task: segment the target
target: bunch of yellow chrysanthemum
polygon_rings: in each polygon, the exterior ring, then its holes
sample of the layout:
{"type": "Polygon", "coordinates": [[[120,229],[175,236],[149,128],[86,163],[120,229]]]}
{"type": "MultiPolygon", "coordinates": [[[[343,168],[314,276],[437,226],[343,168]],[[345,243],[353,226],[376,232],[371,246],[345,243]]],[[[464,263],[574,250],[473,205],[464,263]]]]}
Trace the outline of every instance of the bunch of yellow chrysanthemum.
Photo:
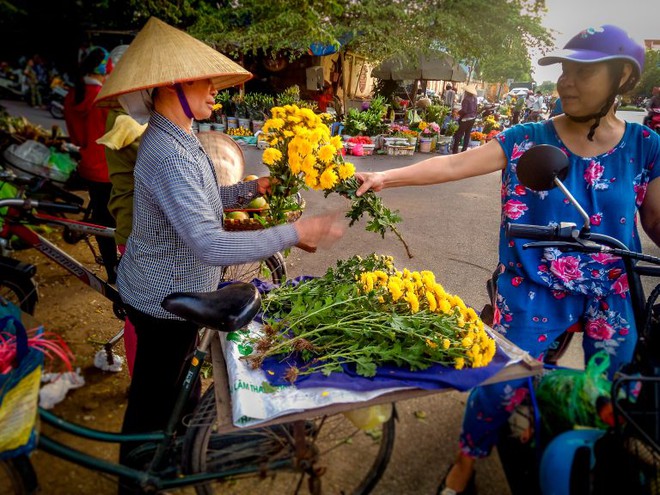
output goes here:
{"type": "MultiPolygon", "coordinates": [[[[426,343],[429,348],[446,350],[452,347],[459,347],[465,350],[465,356],[473,367],[485,366],[491,361],[495,353],[495,342],[485,331],[483,323],[473,309],[466,306],[460,297],[447,293],[441,284],[436,282],[434,273],[430,271],[413,272],[405,269],[390,274],[380,270],[369,272],[363,272],[360,276],[361,290],[366,293],[376,291],[379,300],[385,307],[392,308],[399,314],[414,313],[425,311],[455,318],[456,332],[453,336],[446,333],[437,333],[426,337],[426,343]]],[[[458,355],[455,359],[455,367],[459,369],[466,365],[464,357],[458,355]]]]}
{"type": "Polygon", "coordinates": [[[326,195],[332,192],[342,193],[352,201],[351,209],[346,216],[351,219],[350,225],[361,218],[364,213],[368,213],[372,220],[367,226],[367,230],[375,231],[384,236],[386,229],[391,230],[407,246],[394,226],[400,219],[396,212],[392,212],[383,206],[380,198],[372,193],[365,194],[358,198],[355,193],[359,185],[354,176],[355,168],[352,163],[344,161],[342,150],[343,144],[339,136],[331,136],[330,129],[324,122],[326,116],[315,114],[311,109],[298,107],[294,104],[271,108],[272,118],[266,121],[262,129],[270,146],[264,151],[262,159],[265,165],[269,167],[271,177],[275,178],[277,183],[272,196],[269,200],[269,223],[273,225],[285,222],[287,212],[300,208],[296,200],[296,194],[302,189],[322,190],[326,195]]]}
{"type": "Polygon", "coordinates": [[[265,332],[248,339],[249,359],[253,366],[259,367],[265,358],[300,353],[305,365],[292,370],[291,377],[317,370],[330,372],[341,369],[341,363],[353,363],[360,375],[374,376],[377,367],[386,364],[394,364],[412,369],[425,369],[437,363],[456,368],[487,366],[496,352],[495,342],[486,332],[483,324],[472,309],[467,307],[459,297],[446,293],[431,271],[414,272],[396,270],[390,258],[373,255],[363,259],[357,256],[339,262],[322,277],[301,281],[297,284],[285,284],[265,294],[263,300],[265,332]]]}

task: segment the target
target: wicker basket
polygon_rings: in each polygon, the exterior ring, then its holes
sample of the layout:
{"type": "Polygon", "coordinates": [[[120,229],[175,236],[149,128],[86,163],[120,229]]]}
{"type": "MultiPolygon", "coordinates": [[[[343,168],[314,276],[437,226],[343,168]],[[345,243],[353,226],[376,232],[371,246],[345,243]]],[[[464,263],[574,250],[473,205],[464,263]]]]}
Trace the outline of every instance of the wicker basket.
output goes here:
{"type": "MultiPolygon", "coordinates": [[[[260,230],[265,228],[257,218],[239,219],[234,219],[224,218],[224,230],[235,231],[260,230]]],[[[298,220],[302,214],[305,207],[305,202],[302,198],[299,203],[301,209],[293,211],[286,212],[286,217],[287,223],[292,223],[298,220]]],[[[260,209],[224,209],[225,213],[240,211],[241,212],[262,214],[267,211],[267,207],[260,209]]]]}

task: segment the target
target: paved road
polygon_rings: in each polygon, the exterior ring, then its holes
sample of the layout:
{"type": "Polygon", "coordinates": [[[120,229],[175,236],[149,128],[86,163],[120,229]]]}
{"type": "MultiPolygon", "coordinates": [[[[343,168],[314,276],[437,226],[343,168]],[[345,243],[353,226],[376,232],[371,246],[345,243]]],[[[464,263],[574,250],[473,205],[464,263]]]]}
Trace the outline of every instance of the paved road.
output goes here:
{"type": "MultiPolygon", "coordinates": [[[[309,274],[320,275],[337,260],[356,254],[382,253],[394,256],[396,266],[419,270],[426,269],[434,271],[447,290],[460,295],[468,303],[480,309],[486,301],[485,281],[496,264],[497,240],[499,220],[499,173],[433,187],[385,190],[381,196],[388,207],[399,210],[403,218],[400,229],[415,257],[407,259],[404,249],[390,234],[383,239],[364,230],[364,224],[355,225],[343,239],[330,250],[311,255],[294,249],[287,261],[291,275],[309,274]]],[[[450,392],[399,404],[398,433],[391,465],[377,489],[376,494],[433,494],[440,479],[453,459],[466,393],[450,392]],[[425,419],[418,419],[417,411],[425,411],[425,419]]],[[[497,457],[493,456],[479,465],[477,482],[481,495],[507,495],[508,489],[497,457]]],[[[384,170],[417,162],[430,156],[418,153],[411,157],[353,157],[356,168],[362,171],[384,170]]],[[[24,115],[48,129],[54,122],[63,126],[63,121],[54,121],[46,111],[31,109],[20,103],[0,101],[13,113],[24,115]]],[[[306,191],[307,214],[346,206],[345,199],[337,197],[323,198],[322,194],[306,191]]],[[[260,163],[261,152],[251,147],[245,149],[246,173],[267,174],[266,168],[260,163]]],[[[641,112],[624,112],[623,118],[641,122],[643,116],[641,112]]],[[[571,357],[571,361],[579,361],[579,355],[571,357]]]]}

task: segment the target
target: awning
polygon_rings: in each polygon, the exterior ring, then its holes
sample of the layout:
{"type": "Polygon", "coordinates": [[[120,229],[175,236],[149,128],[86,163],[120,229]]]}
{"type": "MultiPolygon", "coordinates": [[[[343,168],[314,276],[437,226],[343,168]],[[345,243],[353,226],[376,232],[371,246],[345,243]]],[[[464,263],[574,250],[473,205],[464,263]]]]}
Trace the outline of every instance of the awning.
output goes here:
{"type": "Polygon", "coordinates": [[[451,56],[445,53],[437,52],[437,54],[420,54],[412,59],[406,59],[402,56],[394,57],[386,60],[372,70],[371,76],[381,79],[390,80],[438,80],[464,82],[467,78],[467,73],[461,65],[455,62],[451,56]]]}

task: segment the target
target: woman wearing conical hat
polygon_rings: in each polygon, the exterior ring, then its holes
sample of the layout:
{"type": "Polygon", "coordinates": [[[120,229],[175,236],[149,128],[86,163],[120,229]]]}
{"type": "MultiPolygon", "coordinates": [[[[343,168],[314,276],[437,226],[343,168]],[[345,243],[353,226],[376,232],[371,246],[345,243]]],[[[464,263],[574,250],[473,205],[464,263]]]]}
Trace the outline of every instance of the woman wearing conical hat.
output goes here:
{"type": "Polygon", "coordinates": [[[191,130],[193,119],[203,120],[210,116],[218,90],[244,82],[252,76],[249,72],[205,44],[155,18],[151,18],[125,52],[97,99],[99,104],[116,99],[137,120],[148,120],[148,126],[141,139],[135,169],[134,214],[132,230],[118,272],[118,288],[138,337],[138,347],[123,429],[125,433],[162,429],[174,403],[182,365],[194,346],[199,328],[162,309],[161,302],[170,292],[213,291],[220,281],[222,266],[246,263],[265,259],[279,251],[298,245],[309,249],[338,239],[343,231],[329,215],[304,218],[295,223],[257,231],[229,232],[223,230],[223,207],[243,207],[255,197],[271,192],[268,178],[218,188],[212,162],[191,130]]]}

